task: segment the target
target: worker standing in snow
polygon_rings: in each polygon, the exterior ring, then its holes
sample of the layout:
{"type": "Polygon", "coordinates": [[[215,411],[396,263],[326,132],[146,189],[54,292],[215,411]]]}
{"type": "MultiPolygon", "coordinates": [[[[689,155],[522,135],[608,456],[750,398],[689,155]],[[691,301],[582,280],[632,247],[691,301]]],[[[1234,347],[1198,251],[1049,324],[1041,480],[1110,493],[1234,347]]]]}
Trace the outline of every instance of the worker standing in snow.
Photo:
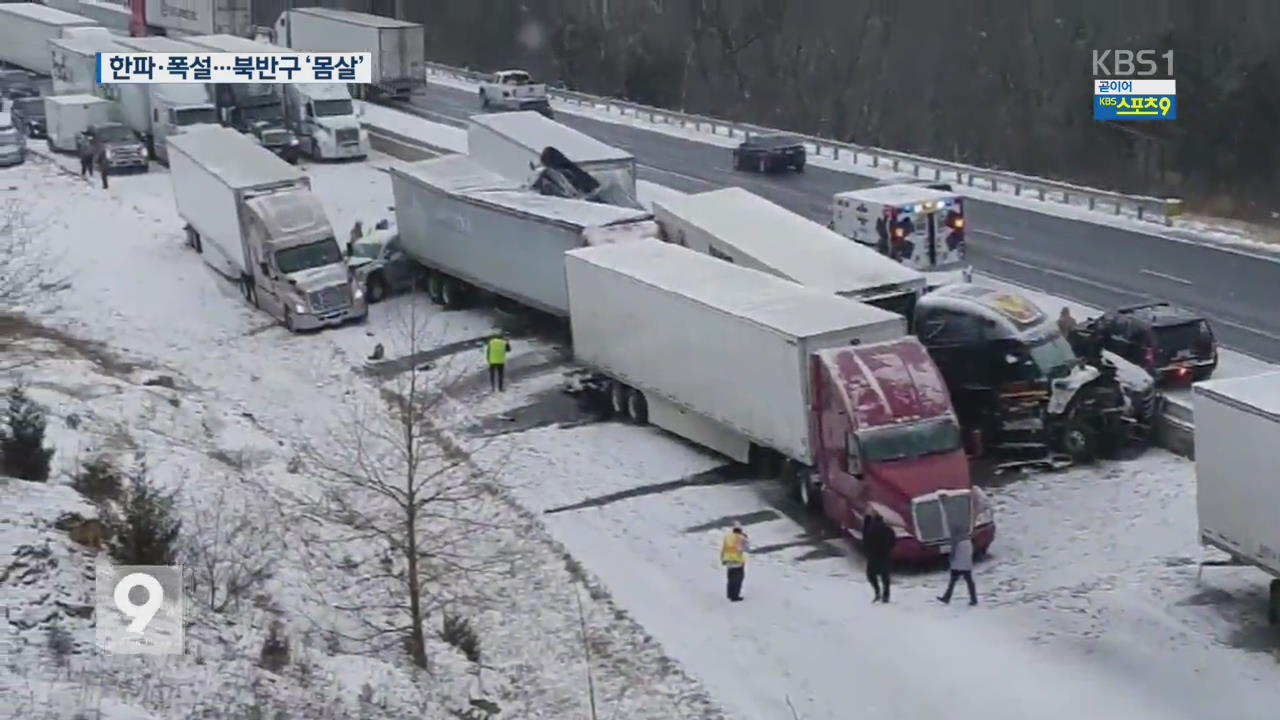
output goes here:
{"type": "Polygon", "coordinates": [[[504,387],[505,363],[507,353],[511,351],[511,344],[500,333],[488,340],[485,346],[485,353],[488,366],[491,385],[491,390],[503,391],[504,387]]]}
{"type": "Polygon", "coordinates": [[[891,553],[896,540],[895,532],[875,509],[870,509],[864,518],[862,541],[867,560],[866,574],[875,594],[873,602],[890,602],[890,592],[891,553]]]}
{"type": "Polygon", "coordinates": [[[950,577],[947,591],[937,599],[945,604],[949,604],[956,583],[960,578],[964,578],[969,594],[971,607],[978,603],[975,585],[972,575],[974,550],[972,541],[968,533],[957,533],[952,536],[950,552],[950,577]]]}
{"type": "Polygon", "coordinates": [[[745,560],[749,547],[748,537],[740,526],[734,526],[732,530],[726,534],[722,542],[721,555],[721,562],[727,572],[727,596],[730,601],[742,601],[741,591],[745,576],[745,560]]]}
{"type": "Polygon", "coordinates": [[[1058,327],[1064,338],[1070,339],[1073,333],[1077,328],[1077,323],[1068,308],[1064,306],[1061,310],[1057,323],[1058,327]]]}

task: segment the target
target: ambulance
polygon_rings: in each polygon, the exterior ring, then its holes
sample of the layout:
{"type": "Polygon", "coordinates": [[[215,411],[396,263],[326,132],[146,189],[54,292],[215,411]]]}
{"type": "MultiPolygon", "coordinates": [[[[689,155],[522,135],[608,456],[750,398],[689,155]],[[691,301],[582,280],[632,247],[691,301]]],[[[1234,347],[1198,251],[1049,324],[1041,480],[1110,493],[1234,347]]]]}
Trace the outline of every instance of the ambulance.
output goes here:
{"type": "Polygon", "coordinates": [[[966,258],[965,225],[963,199],[953,193],[916,184],[896,184],[838,193],[833,198],[831,227],[840,234],[877,251],[925,275],[928,290],[952,283],[972,281],[972,268],[966,258]]]}

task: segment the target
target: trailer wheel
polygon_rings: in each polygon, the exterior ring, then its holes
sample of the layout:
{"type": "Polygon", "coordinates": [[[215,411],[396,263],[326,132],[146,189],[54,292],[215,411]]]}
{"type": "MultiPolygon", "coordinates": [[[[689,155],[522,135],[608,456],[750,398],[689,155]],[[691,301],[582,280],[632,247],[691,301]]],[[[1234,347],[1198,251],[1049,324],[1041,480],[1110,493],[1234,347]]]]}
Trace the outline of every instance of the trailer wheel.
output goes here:
{"type": "Polygon", "coordinates": [[[442,276],[437,271],[429,271],[426,282],[426,291],[429,298],[436,304],[443,304],[442,289],[442,276]]]}
{"type": "Polygon", "coordinates": [[[625,416],[627,407],[627,387],[619,381],[611,380],[609,388],[609,408],[612,412],[613,416],[618,417],[625,416]]]}
{"type": "Polygon", "coordinates": [[[1270,583],[1268,617],[1269,623],[1274,625],[1280,623],[1280,579],[1273,579],[1270,583]]]}
{"type": "Polygon", "coordinates": [[[627,395],[626,401],[627,405],[626,408],[628,417],[634,422],[641,425],[647,424],[648,420],[647,411],[647,402],[642,392],[636,389],[630,389],[627,395]]]}
{"type": "Polygon", "coordinates": [[[465,303],[465,289],[461,282],[446,276],[441,278],[441,284],[440,297],[442,305],[447,309],[459,309],[463,307],[465,303]]]}

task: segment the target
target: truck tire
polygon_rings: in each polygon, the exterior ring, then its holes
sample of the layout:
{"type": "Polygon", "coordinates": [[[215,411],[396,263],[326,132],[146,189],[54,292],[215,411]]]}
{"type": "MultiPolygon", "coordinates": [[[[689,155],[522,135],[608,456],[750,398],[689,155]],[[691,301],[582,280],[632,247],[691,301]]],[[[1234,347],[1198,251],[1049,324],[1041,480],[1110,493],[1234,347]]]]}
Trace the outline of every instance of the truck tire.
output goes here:
{"type": "Polygon", "coordinates": [[[461,282],[447,276],[442,276],[440,293],[441,303],[446,309],[461,309],[465,304],[465,288],[461,282]]]}
{"type": "Polygon", "coordinates": [[[1280,624],[1280,579],[1273,579],[1270,583],[1269,591],[1268,618],[1269,623],[1273,625],[1280,624]]]}
{"type": "Polygon", "coordinates": [[[375,273],[369,277],[366,283],[366,295],[370,303],[379,303],[386,297],[387,291],[387,284],[385,279],[381,273],[375,273]]]}
{"type": "Polygon", "coordinates": [[[1093,461],[1096,456],[1096,438],[1093,430],[1085,423],[1073,418],[1067,425],[1063,432],[1062,441],[1062,450],[1078,463],[1087,463],[1093,461]]]}
{"type": "Polygon", "coordinates": [[[633,422],[640,425],[644,425],[648,423],[647,407],[647,402],[642,392],[637,389],[629,389],[626,399],[626,408],[628,418],[633,422]]]}
{"type": "Polygon", "coordinates": [[[625,417],[627,413],[627,398],[628,390],[627,386],[616,380],[610,381],[609,396],[609,401],[608,406],[614,417],[625,417]]]}
{"type": "Polygon", "coordinates": [[[443,304],[442,291],[443,276],[438,272],[429,270],[426,281],[426,291],[429,298],[436,304],[443,304]]]}

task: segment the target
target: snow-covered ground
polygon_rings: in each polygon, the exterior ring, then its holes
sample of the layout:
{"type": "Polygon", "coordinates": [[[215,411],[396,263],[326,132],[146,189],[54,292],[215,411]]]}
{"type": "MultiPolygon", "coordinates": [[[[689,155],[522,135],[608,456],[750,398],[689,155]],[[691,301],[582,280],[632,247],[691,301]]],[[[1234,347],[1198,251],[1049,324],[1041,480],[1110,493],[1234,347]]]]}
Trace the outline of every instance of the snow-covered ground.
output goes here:
{"type": "MultiPolygon", "coordinates": [[[[73,336],[105,343],[35,341],[51,355],[21,370],[34,398],[50,407],[50,433],[60,474],[49,487],[6,480],[0,490],[0,593],[9,623],[0,624],[0,705],[25,718],[66,718],[95,708],[111,718],[250,717],[254,705],[268,717],[443,717],[473,696],[493,698],[510,718],[587,717],[586,672],[576,595],[581,587],[597,694],[606,711],[637,718],[718,717],[702,691],[608,597],[521,508],[496,494],[475,552],[507,561],[504,571],[456,581],[488,598],[482,605],[458,607],[476,625],[486,655],[481,687],[457,652],[430,637],[433,679],[413,682],[408,661],[398,649],[365,657],[365,645],[335,638],[354,621],[338,607],[363,598],[349,596],[362,568],[377,562],[367,544],[345,546],[352,569],[317,566],[312,551],[332,536],[305,520],[290,498],[318,491],[305,451],[344,429],[356,410],[386,411],[377,387],[358,372],[375,341],[385,344],[388,358],[404,352],[400,327],[412,316],[424,323],[430,346],[477,338],[492,331],[493,318],[476,313],[439,313],[415,296],[376,306],[367,325],[294,337],[243,303],[230,284],[211,273],[184,244],[166,172],[114,177],[107,192],[71,173],[72,159],[35,156],[25,166],[0,170],[0,201],[20,201],[32,233],[68,279],[64,290],[35,299],[30,315],[73,336]],[[66,472],[98,450],[116,452],[125,461],[144,450],[151,478],[178,492],[186,527],[201,527],[214,507],[261,522],[246,552],[279,552],[274,576],[239,608],[217,616],[188,600],[195,623],[188,632],[186,657],[152,662],[103,656],[92,649],[92,621],[58,609],[60,600],[76,610],[91,592],[92,557],[52,524],[65,510],[84,513],[84,504],[65,487],[66,472]],[[278,676],[258,668],[256,656],[273,619],[281,620],[293,645],[293,662],[278,676]],[[79,649],[66,667],[55,666],[46,648],[47,616],[60,617],[79,649]]],[[[378,157],[373,163],[312,166],[306,169],[341,235],[358,218],[367,224],[388,214],[390,191],[378,157]]],[[[433,633],[441,626],[438,612],[429,621],[433,633]]]]}
{"type": "MultiPolygon", "coordinates": [[[[1069,204],[1052,200],[1041,200],[1029,189],[1022,195],[1016,195],[1012,183],[994,190],[956,182],[952,175],[941,179],[955,183],[960,194],[982,201],[1003,204],[1057,217],[1103,225],[1159,236],[1175,242],[1209,243],[1243,254],[1276,262],[1280,254],[1280,244],[1262,239],[1257,229],[1243,224],[1193,216],[1175,218],[1171,227],[1165,227],[1149,220],[1140,220],[1131,214],[1115,215],[1109,205],[1097,211],[1087,207],[1087,194],[1077,193],[1069,204]]],[[[618,112],[617,106],[602,103],[589,105],[552,99],[556,111],[616,124],[626,125],[679,138],[726,147],[735,147],[741,140],[740,136],[730,137],[716,130],[719,125],[709,123],[682,126],[618,112]]],[[[912,174],[914,165],[904,161],[897,170],[885,165],[875,166],[870,154],[844,154],[837,158],[815,155],[811,146],[810,164],[828,169],[884,180],[912,174]]],[[[462,79],[441,74],[428,74],[427,82],[474,92],[478,86],[462,79]]]]}
{"type": "MultiPolygon", "coordinates": [[[[1032,477],[991,488],[1001,528],[990,559],[978,567],[981,606],[937,606],[940,573],[902,573],[892,606],[871,605],[856,553],[797,520],[772,483],[730,479],[715,472],[722,462],[651,429],[583,421],[561,394],[551,347],[516,340],[509,393],[477,396],[470,381],[459,383],[449,417],[480,467],[523,506],[495,505],[494,551],[519,546],[534,553],[493,585],[506,604],[476,613],[490,655],[484,690],[517,717],[588,717],[574,587],[579,565],[601,582],[584,594],[602,716],[642,718],[716,717],[706,693],[733,718],[783,718],[834,720],[863,715],[1010,718],[1271,718],[1280,699],[1274,632],[1262,625],[1264,578],[1251,570],[1210,570],[1198,586],[1192,465],[1157,450],[1137,460],[1032,477]],[[746,524],[755,546],[744,604],[726,603],[716,553],[719,532],[736,519],[746,524]]],[[[375,341],[394,359],[407,351],[395,328],[411,313],[427,321],[433,344],[463,341],[491,332],[494,318],[481,312],[440,313],[413,296],[375,307],[368,325],[293,337],[253,310],[185,248],[164,172],[115,179],[107,192],[39,159],[0,173],[0,199],[18,196],[31,205],[31,223],[71,277],[70,288],[45,300],[52,323],[103,341],[140,364],[134,368],[70,358],[44,363],[28,376],[37,398],[51,405],[60,459],[71,460],[91,447],[146,448],[157,480],[182,490],[190,508],[214,502],[275,513],[279,490],[306,491],[309,473],[289,471],[301,445],[324,438],[349,409],[378,403],[376,389],[355,372],[375,341]],[[161,373],[175,378],[174,390],[143,384],[161,373]],[[87,430],[69,433],[69,414],[87,430]],[[228,455],[248,472],[227,468],[228,455]]],[[[182,707],[246,707],[260,693],[308,718],[345,708],[352,717],[443,717],[441,704],[478,691],[467,682],[447,683],[427,695],[415,690],[399,655],[359,659],[306,632],[329,621],[344,579],[301,564],[306,548],[288,544],[263,604],[225,618],[203,616],[183,661],[157,665],[81,655],[68,670],[49,668],[42,627],[8,631],[7,661],[0,665],[0,702],[28,717],[67,717],[70,709],[120,707],[110,718],[187,717],[182,707]],[[254,664],[268,619],[285,618],[302,660],[275,679],[254,664]],[[383,708],[358,702],[367,682],[383,708]]],[[[0,557],[47,543],[58,563],[36,575],[53,596],[36,602],[4,589],[5,602],[29,608],[84,591],[86,558],[48,525],[59,512],[80,502],[60,487],[0,487],[0,557]]],[[[307,167],[338,231],[386,216],[390,190],[377,158],[372,163],[307,167]]],[[[455,670],[461,662],[433,640],[437,670],[455,670]]],[[[465,351],[454,364],[438,358],[430,372],[437,376],[469,364],[465,351]]],[[[297,540],[287,513],[278,522],[282,540],[297,540]]]]}

